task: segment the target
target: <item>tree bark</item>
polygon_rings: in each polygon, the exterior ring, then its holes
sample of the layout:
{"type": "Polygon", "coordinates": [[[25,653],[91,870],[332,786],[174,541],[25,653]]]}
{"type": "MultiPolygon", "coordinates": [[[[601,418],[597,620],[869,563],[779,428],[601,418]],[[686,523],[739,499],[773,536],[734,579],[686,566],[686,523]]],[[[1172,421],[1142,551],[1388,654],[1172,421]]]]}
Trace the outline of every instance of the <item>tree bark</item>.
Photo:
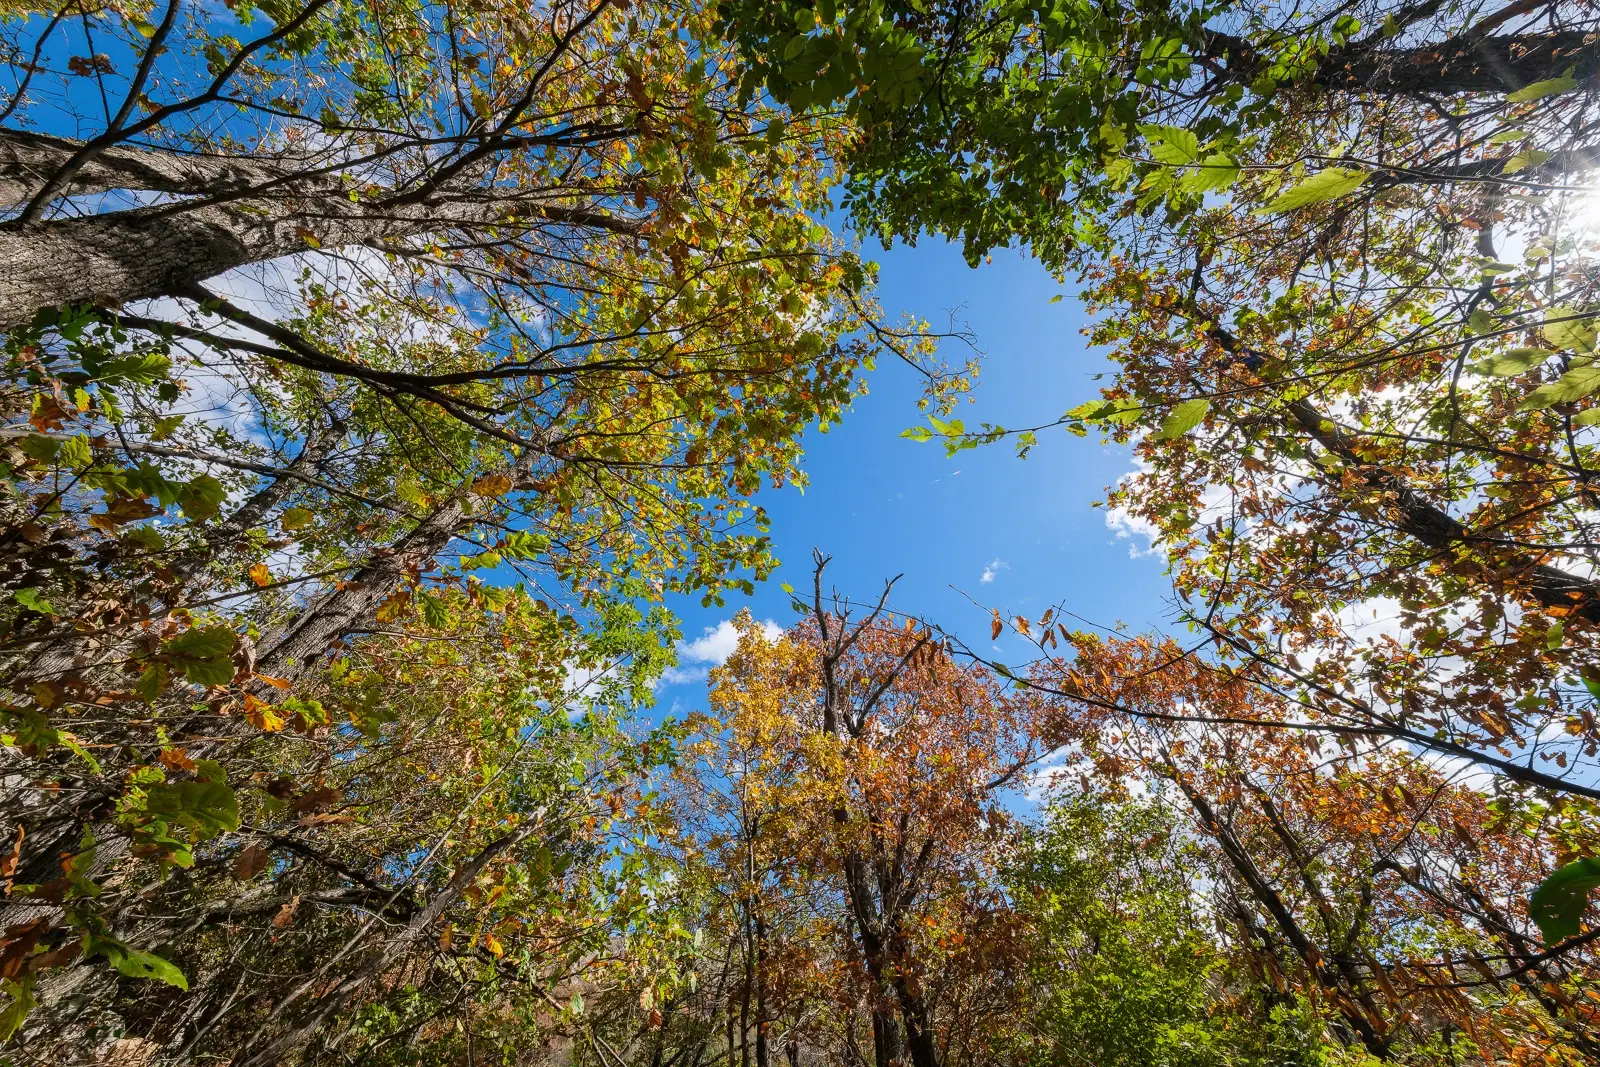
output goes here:
{"type": "Polygon", "coordinates": [[[0,228],[0,274],[7,282],[0,290],[0,331],[30,322],[38,310],[79,303],[118,309],[134,301],[180,295],[194,285],[234,269],[309,250],[311,243],[331,248],[395,240],[444,225],[421,217],[364,216],[326,201],[303,213],[286,214],[283,205],[273,201],[244,201],[237,204],[188,208],[157,205],[121,212],[47,221],[25,230],[0,228]]]}
{"type": "MultiPolygon", "coordinates": [[[[283,177],[292,172],[280,165],[246,157],[213,156],[160,151],[113,145],[91,158],[60,191],[61,196],[79,196],[118,190],[143,191],[199,196],[244,189],[283,177]]],[[[0,209],[16,207],[28,201],[82,146],[76,142],[31,131],[0,128],[0,209]]]]}
{"type": "MultiPolygon", "coordinates": [[[[1309,78],[1309,84],[1325,91],[1397,95],[1416,92],[1437,94],[1506,93],[1539,81],[1560,77],[1571,67],[1579,81],[1600,72],[1600,44],[1584,31],[1478,36],[1467,33],[1436,43],[1407,48],[1380,48],[1365,40],[1331,50],[1309,78]]],[[[1220,68],[1219,76],[1226,83],[1250,83],[1268,66],[1267,58],[1245,39],[1224,33],[1208,33],[1200,58],[1220,68]]]]}

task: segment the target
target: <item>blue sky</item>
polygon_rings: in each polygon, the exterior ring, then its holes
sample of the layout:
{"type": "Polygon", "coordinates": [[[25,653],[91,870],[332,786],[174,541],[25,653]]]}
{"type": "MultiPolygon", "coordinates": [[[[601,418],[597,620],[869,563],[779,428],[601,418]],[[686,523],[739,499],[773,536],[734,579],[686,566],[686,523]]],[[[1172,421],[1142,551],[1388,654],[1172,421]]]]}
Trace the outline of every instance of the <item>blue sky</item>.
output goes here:
{"type": "MultiPolygon", "coordinates": [[[[812,547],[832,555],[831,582],[851,597],[876,596],[886,578],[903,573],[892,603],[901,610],[927,616],[979,648],[988,646],[989,608],[1036,617],[1056,601],[1086,618],[1143,628],[1160,625],[1169,614],[1164,564],[1158,556],[1129,554],[1147,547],[1143,538],[1119,538],[1093,503],[1133,464],[1128,450],[1056,431],[1045,434],[1029,458],[1020,461],[1007,443],[945,456],[941,444],[903,441],[900,431],[923,420],[915,406],[919,388],[913,374],[893,361],[882,363],[843,424],[807,437],[808,488],[763,492],[781,570],[752,597],[730,596],[725,607],[704,608],[692,597],[672,600],[689,643],[676,679],[659,690],[661,708],[702,706],[706,665],[730,650],[730,634],[715,629],[742,607],[785,626],[794,618],[779,582],[809,588],[812,547]]],[[[1092,376],[1109,368],[1085,343],[1083,307],[1034,262],[1016,252],[996,252],[991,263],[971,270],[951,245],[927,240],[881,253],[880,301],[891,318],[910,311],[941,327],[952,312],[970,328],[983,355],[983,375],[957,413],[970,427],[983,420],[1011,426],[1042,423],[1099,394],[1092,376]]],[[[1014,664],[1026,659],[1021,642],[1009,648],[1003,636],[996,657],[1014,664]]]]}

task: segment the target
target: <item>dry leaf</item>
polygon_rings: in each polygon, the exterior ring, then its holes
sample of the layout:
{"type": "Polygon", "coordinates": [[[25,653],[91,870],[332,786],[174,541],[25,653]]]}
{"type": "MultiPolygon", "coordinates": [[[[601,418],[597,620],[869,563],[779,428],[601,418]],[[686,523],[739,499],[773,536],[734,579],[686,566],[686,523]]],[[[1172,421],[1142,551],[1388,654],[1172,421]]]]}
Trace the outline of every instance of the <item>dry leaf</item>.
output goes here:
{"type": "Polygon", "coordinates": [[[354,822],[354,816],[347,813],[316,813],[305,817],[299,820],[297,825],[301,827],[310,827],[333,824],[346,824],[354,822]]]}
{"type": "Polygon", "coordinates": [[[16,830],[16,837],[11,851],[0,863],[0,877],[4,877],[4,890],[8,895],[11,889],[12,879],[19,865],[22,845],[25,835],[25,830],[23,824],[19,823],[16,830]]]}
{"type": "Polygon", "coordinates": [[[241,880],[250,880],[270,865],[271,861],[268,850],[256,845],[251,845],[241,851],[234,860],[232,871],[234,878],[241,880]]]}
{"type": "Polygon", "coordinates": [[[188,757],[184,749],[177,747],[163,749],[159,756],[160,762],[170,770],[183,771],[193,771],[197,765],[195,761],[188,757]]]}
{"type": "Polygon", "coordinates": [[[341,798],[341,793],[337,790],[327,786],[320,786],[306,792],[293,801],[291,806],[295,813],[300,814],[330,808],[341,798]]]}
{"type": "Polygon", "coordinates": [[[282,929],[287,927],[292,921],[300,899],[298,893],[281,907],[272,920],[272,924],[275,928],[282,929]]]}
{"type": "Polygon", "coordinates": [[[74,939],[59,948],[33,956],[28,960],[27,969],[30,973],[36,973],[46,969],[65,965],[73,961],[82,951],[82,939],[74,939]]]}

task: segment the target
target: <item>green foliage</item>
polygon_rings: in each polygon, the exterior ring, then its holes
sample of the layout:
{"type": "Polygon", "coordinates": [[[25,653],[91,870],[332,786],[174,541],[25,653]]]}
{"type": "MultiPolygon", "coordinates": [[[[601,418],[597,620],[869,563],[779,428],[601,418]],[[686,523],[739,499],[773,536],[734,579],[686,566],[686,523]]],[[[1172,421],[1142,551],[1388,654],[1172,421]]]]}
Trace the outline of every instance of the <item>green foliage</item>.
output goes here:
{"type": "Polygon", "coordinates": [[[1578,934],[1582,917],[1588,906],[1590,893],[1600,886],[1600,859],[1590,857],[1577,860],[1557,870],[1546,878],[1536,887],[1529,900],[1529,915],[1538,926],[1545,943],[1551,945],[1578,934]]]}
{"type": "Polygon", "coordinates": [[[1185,843],[1173,814],[1154,801],[1120,801],[1082,795],[1049,804],[1038,826],[1027,834],[1007,880],[1008,889],[1033,925],[1028,965],[1038,998],[1016,1054],[1018,1062],[1046,1067],[1091,1063],[1105,1067],[1207,1067],[1320,1063],[1317,1038],[1293,1005],[1270,1008],[1258,993],[1237,987],[1240,980],[1210,934],[1196,852],[1185,843]]]}

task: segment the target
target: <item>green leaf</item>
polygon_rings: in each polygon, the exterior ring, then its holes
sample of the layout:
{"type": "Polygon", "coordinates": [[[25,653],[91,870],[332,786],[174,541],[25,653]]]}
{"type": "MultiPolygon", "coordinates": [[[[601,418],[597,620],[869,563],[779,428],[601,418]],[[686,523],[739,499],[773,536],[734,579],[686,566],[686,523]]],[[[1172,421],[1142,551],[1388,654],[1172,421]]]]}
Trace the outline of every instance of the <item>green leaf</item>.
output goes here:
{"type": "Polygon", "coordinates": [[[11,997],[11,1003],[0,1014],[0,1042],[7,1041],[20,1030],[25,1020],[38,1003],[33,991],[35,979],[32,974],[20,981],[5,981],[0,988],[11,997]]]}
{"type": "Polygon", "coordinates": [[[1560,648],[1564,642],[1564,625],[1559,619],[1551,623],[1547,630],[1545,642],[1547,651],[1553,651],[1560,648]]]}
{"type": "Polygon", "coordinates": [[[906,439],[917,442],[926,442],[932,440],[933,434],[927,427],[916,426],[918,427],[912,427],[901,432],[900,437],[906,439]]]}
{"type": "Polygon", "coordinates": [[[236,636],[228,626],[218,625],[192,629],[165,643],[162,647],[163,655],[175,665],[183,669],[188,680],[197,684],[211,686],[228,684],[236,672],[231,659],[236,643],[236,636]]]}
{"type": "Polygon", "coordinates": [[[419,599],[424,623],[431,628],[442,629],[448,626],[451,621],[451,615],[441,599],[437,595],[428,594],[419,599]]]}
{"type": "Polygon", "coordinates": [[[1054,304],[1060,302],[1063,298],[1063,294],[1055,294],[1050,298],[1049,303],[1054,304]]]}
{"type": "Polygon", "coordinates": [[[180,414],[158,418],[154,420],[150,436],[151,440],[159,442],[171,436],[187,417],[180,414]]]}
{"type": "Polygon", "coordinates": [[[148,813],[170,823],[175,822],[192,830],[198,839],[208,838],[219,833],[237,830],[239,823],[237,798],[233,789],[224,783],[212,781],[189,781],[166,785],[148,786],[145,809],[148,813]]]}
{"type": "Polygon", "coordinates": [[[1369,176],[1368,171],[1339,167],[1329,167],[1306,179],[1280,195],[1265,207],[1258,210],[1256,214],[1276,214],[1288,212],[1305,206],[1330,200],[1349,194],[1361,186],[1369,176]]]}
{"type": "Polygon", "coordinates": [[[1571,369],[1557,381],[1537,388],[1520,404],[1518,410],[1524,411],[1545,408],[1560,403],[1568,403],[1589,395],[1600,389],[1600,367],[1588,366],[1571,369]]]}
{"type": "Polygon", "coordinates": [[[1529,135],[1527,130],[1519,129],[1509,129],[1495,133],[1487,139],[1489,143],[1496,144],[1516,143],[1526,139],[1529,135]]]}
{"type": "Polygon", "coordinates": [[[1209,411],[1210,399],[1196,398],[1179,403],[1167,417],[1153,436],[1155,440],[1171,439],[1186,434],[1199,425],[1209,411]]]}
{"type": "Polygon", "coordinates": [[[280,518],[280,522],[284,530],[292,532],[303,528],[311,523],[314,519],[314,515],[310,510],[299,507],[292,507],[285,510],[280,518]]]}
{"type": "Polygon", "coordinates": [[[1489,357],[1475,367],[1477,373],[1500,377],[1512,376],[1523,373],[1535,366],[1541,364],[1555,354],[1550,350],[1534,347],[1520,347],[1489,357]]]}
{"type": "Polygon", "coordinates": [[[1557,78],[1538,81],[1506,95],[1505,100],[1512,103],[1527,102],[1566,92],[1576,88],[1578,83],[1573,76],[1573,71],[1569,69],[1567,73],[1557,78]]]}
{"type": "Polygon", "coordinates": [[[185,976],[176,966],[158,956],[125,946],[121,951],[112,953],[112,962],[118,972],[126,977],[158,980],[186,991],[188,987],[185,976]]]}
{"type": "Polygon", "coordinates": [[[56,614],[49,602],[39,596],[39,590],[33,586],[16,590],[13,594],[13,599],[23,607],[41,614],[56,614]]]}
{"type": "Polygon", "coordinates": [[[1596,340],[1595,319],[1581,317],[1582,313],[1569,305],[1560,305],[1547,309],[1542,330],[1545,335],[1557,348],[1586,353],[1593,353],[1596,340]]]}
{"type": "Polygon", "coordinates": [[[127,382],[143,385],[151,385],[166,377],[171,367],[170,358],[157,353],[147,352],[133,354],[107,361],[98,367],[96,374],[98,380],[110,383],[127,382]]]}
{"type": "Polygon", "coordinates": [[[1222,190],[1232,186],[1239,176],[1240,168],[1230,157],[1219,153],[1214,153],[1202,159],[1197,167],[1186,172],[1179,182],[1180,188],[1188,192],[1203,193],[1222,190]]]}
{"type": "Polygon", "coordinates": [[[47,463],[53,461],[62,448],[62,441],[58,439],[35,434],[30,434],[19,441],[19,448],[29,458],[42,463],[47,463]]]}
{"type": "Polygon", "coordinates": [[[1476,334],[1482,336],[1495,332],[1495,320],[1484,308],[1476,308],[1467,319],[1467,326],[1476,334]]]}
{"type": "Polygon", "coordinates": [[[1572,424],[1579,426],[1591,426],[1600,424],[1600,408],[1591,408],[1580,413],[1573,417],[1572,424]]]}
{"type": "Polygon", "coordinates": [[[1175,126],[1141,126],[1141,131],[1149,142],[1150,155],[1159,162],[1175,165],[1191,164],[1199,159],[1200,148],[1198,138],[1190,131],[1175,126]]]}
{"type": "Polygon", "coordinates": [[[1552,158],[1554,154],[1548,151],[1530,149],[1516,154],[1506,161],[1501,174],[1512,174],[1531,166],[1536,166],[1545,162],[1552,158]]]}
{"type": "Polygon", "coordinates": [[[194,521],[202,521],[217,514],[226,495],[225,487],[215,478],[209,475],[203,474],[191,480],[178,490],[178,502],[188,518],[194,521]]]}
{"type": "Polygon", "coordinates": [[[1128,400],[1098,400],[1081,404],[1065,413],[1067,419],[1078,419],[1088,423],[1113,422],[1125,425],[1135,422],[1143,410],[1143,406],[1128,400]]]}
{"type": "Polygon", "coordinates": [[[83,435],[76,435],[62,443],[58,456],[59,461],[63,466],[75,469],[81,469],[89,466],[93,459],[91,446],[87,437],[83,435]]]}
{"type": "Polygon", "coordinates": [[[528,531],[516,531],[507,535],[499,546],[499,550],[505,555],[515,559],[535,560],[545,553],[549,546],[549,537],[528,531]]]}
{"type": "Polygon", "coordinates": [[[1588,857],[1566,865],[1549,876],[1536,887],[1530,897],[1529,914],[1540,930],[1545,944],[1552,945],[1579,933],[1580,920],[1587,905],[1589,892],[1600,885],[1600,858],[1588,857]]]}

